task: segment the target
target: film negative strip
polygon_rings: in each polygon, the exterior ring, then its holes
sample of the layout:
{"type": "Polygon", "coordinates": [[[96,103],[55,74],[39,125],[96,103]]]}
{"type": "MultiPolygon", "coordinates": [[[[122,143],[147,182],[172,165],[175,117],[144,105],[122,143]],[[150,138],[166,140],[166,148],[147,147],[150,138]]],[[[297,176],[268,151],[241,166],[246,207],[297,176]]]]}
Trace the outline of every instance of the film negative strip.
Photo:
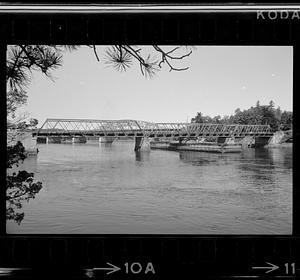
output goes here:
{"type": "Polygon", "coordinates": [[[240,10],[232,8],[222,9],[204,8],[174,9],[168,8],[154,9],[101,9],[89,10],[71,9],[63,10],[57,13],[47,9],[41,10],[37,9],[13,9],[14,13],[9,13],[9,9],[1,11],[1,35],[8,42],[20,42],[31,41],[59,43],[96,44],[114,44],[119,42],[147,44],[155,42],[161,44],[201,44],[205,45],[218,44],[232,44],[275,45],[296,43],[299,39],[299,27],[298,23],[299,11],[291,6],[286,9],[278,8],[273,10],[253,8],[240,10]]]}
{"type": "MultiPolygon", "coordinates": [[[[35,278],[52,279],[58,277],[77,279],[161,279],[166,278],[199,279],[200,277],[213,279],[246,278],[273,279],[281,277],[285,279],[297,279],[300,275],[300,247],[299,208],[297,204],[300,198],[299,190],[296,186],[298,181],[297,168],[293,160],[292,233],[284,235],[278,234],[225,234],[221,232],[216,234],[116,234],[106,234],[95,232],[91,235],[83,234],[12,234],[7,232],[4,215],[7,211],[6,206],[6,190],[2,189],[1,200],[1,216],[2,216],[0,244],[0,278],[35,278]]],[[[295,96],[299,90],[300,46],[300,7],[296,5],[283,6],[195,6],[103,6],[99,5],[81,6],[62,6],[48,5],[42,6],[0,5],[1,70],[1,85],[2,97],[6,96],[5,74],[7,45],[160,45],[175,46],[179,45],[214,46],[293,46],[293,91],[295,96]]],[[[298,136],[296,112],[294,126],[294,142],[297,143],[298,136]]],[[[6,171],[4,167],[1,178],[1,185],[6,185],[6,171]]],[[[293,146],[293,153],[297,151],[297,147],[293,146]]],[[[3,149],[3,158],[7,151],[3,149]]],[[[6,117],[5,110],[1,116],[6,117]]],[[[3,129],[8,128],[5,122],[3,129]]],[[[3,103],[7,101],[2,98],[3,103]]]]}
{"type": "Polygon", "coordinates": [[[34,277],[42,276],[47,279],[64,276],[70,277],[87,278],[111,276],[125,279],[133,277],[145,277],[153,279],[164,277],[187,277],[191,278],[201,276],[212,278],[229,277],[241,277],[250,278],[256,276],[263,278],[265,277],[283,275],[287,277],[297,277],[297,264],[289,260],[299,260],[299,239],[283,238],[251,238],[247,237],[209,238],[168,237],[164,238],[116,238],[50,237],[28,237],[16,238],[1,239],[2,256],[1,263],[4,268],[1,268],[1,276],[34,277]]]}

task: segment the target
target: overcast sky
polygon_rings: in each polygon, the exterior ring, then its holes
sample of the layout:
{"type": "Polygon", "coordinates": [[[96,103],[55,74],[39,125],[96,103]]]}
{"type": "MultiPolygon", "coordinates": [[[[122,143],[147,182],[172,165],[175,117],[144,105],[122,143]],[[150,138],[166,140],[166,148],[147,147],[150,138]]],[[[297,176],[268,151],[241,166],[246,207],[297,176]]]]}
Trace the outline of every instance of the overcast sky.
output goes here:
{"type": "Polygon", "coordinates": [[[98,46],[100,62],[96,60],[92,49],[85,47],[71,53],[66,53],[63,58],[63,66],[53,72],[55,78],[54,82],[39,73],[33,73],[32,81],[28,88],[28,103],[18,112],[28,112],[32,118],[38,119],[40,125],[48,118],[109,119],[133,119],[157,122],[185,122],[193,117],[199,112],[209,116],[233,114],[236,108],[245,109],[255,105],[257,99],[262,104],[267,104],[272,100],[284,110],[292,110],[293,47],[244,47],[200,46],[193,49],[193,53],[188,57],[174,64],[178,67],[189,67],[188,71],[170,72],[166,65],[153,79],[144,79],[137,65],[132,66],[128,71],[120,73],[103,63],[105,46],[98,46]]]}

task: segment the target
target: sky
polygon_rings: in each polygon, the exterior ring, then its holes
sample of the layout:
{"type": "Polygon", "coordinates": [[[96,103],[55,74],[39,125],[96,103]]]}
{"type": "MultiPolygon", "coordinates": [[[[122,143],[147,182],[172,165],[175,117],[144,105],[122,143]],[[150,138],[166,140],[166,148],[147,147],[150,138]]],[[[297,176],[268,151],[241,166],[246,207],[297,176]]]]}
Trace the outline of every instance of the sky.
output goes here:
{"type": "MultiPolygon", "coordinates": [[[[78,50],[70,53],[65,53],[63,57],[63,66],[53,71],[54,81],[37,72],[33,72],[31,82],[27,89],[28,95],[27,105],[20,108],[17,113],[28,113],[30,117],[38,119],[40,125],[48,118],[96,119],[105,120],[131,119],[155,122],[187,122],[199,112],[209,116],[234,114],[235,109],[248,109],[259,100],[261,105],[267,104],[272,100],[283,110],[292,111],[293,57],[293,48],[288,46],[199,46],[193,47],[193,53],[188,57],[173,63],[175,67],[190,67],[185,71],[170,71],[165,64],[153,79],[147,79],[141,74],[137,63],[125,72],[119,72],[104,63],[105,50],[107,46],[97,46],[100,62],[98,62],[91,48],[83,46],[78,50]]],[[[146,52],[156,53],[150,46],[142,48],[146,52]]],[[[167,50],[171,47],[162,47],[167,50]]]]}

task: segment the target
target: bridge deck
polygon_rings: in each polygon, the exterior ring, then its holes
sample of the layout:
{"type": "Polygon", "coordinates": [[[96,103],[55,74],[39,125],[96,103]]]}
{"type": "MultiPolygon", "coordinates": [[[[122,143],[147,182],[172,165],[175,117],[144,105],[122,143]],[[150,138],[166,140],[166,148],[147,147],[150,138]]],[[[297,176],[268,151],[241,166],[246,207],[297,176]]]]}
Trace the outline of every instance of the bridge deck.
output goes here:
{"type": "Polygon", "coordinates": [[[228,125],[222,124],[192,123],[155,123],[133,120],[95,120],[73,119],[47,119],[44,123],[41,128],[36,130],[33,134],[39,136],[96,136],[103,137],[107,136],[118,137],[142,136],[153,137],[190,137],[209,136],[228,137],[232,136],[239,137],[252,136],[269,137],[273,135],[270,126],[266,125],[248,125],[232,124],[228,125]]]}

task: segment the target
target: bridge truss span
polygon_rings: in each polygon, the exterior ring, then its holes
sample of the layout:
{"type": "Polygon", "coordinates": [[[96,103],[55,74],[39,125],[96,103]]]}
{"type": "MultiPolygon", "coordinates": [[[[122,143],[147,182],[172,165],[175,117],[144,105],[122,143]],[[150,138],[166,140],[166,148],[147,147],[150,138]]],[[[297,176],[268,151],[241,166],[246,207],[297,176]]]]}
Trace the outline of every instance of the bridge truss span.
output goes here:
{"type": "Polygon", "coordinates": [[[211,136],[222,137],[241,137],[250,136],[269,137],[273,135],[273,133],[269,125],[256,125],[226,124],[191,123],[157,123],[135,120],[104,120],[82,119],[47,119],[42,126],[33,133],[34,135],[41,136],[84,136],[115,137],[198,137],[207,137],[211,136]]]}

